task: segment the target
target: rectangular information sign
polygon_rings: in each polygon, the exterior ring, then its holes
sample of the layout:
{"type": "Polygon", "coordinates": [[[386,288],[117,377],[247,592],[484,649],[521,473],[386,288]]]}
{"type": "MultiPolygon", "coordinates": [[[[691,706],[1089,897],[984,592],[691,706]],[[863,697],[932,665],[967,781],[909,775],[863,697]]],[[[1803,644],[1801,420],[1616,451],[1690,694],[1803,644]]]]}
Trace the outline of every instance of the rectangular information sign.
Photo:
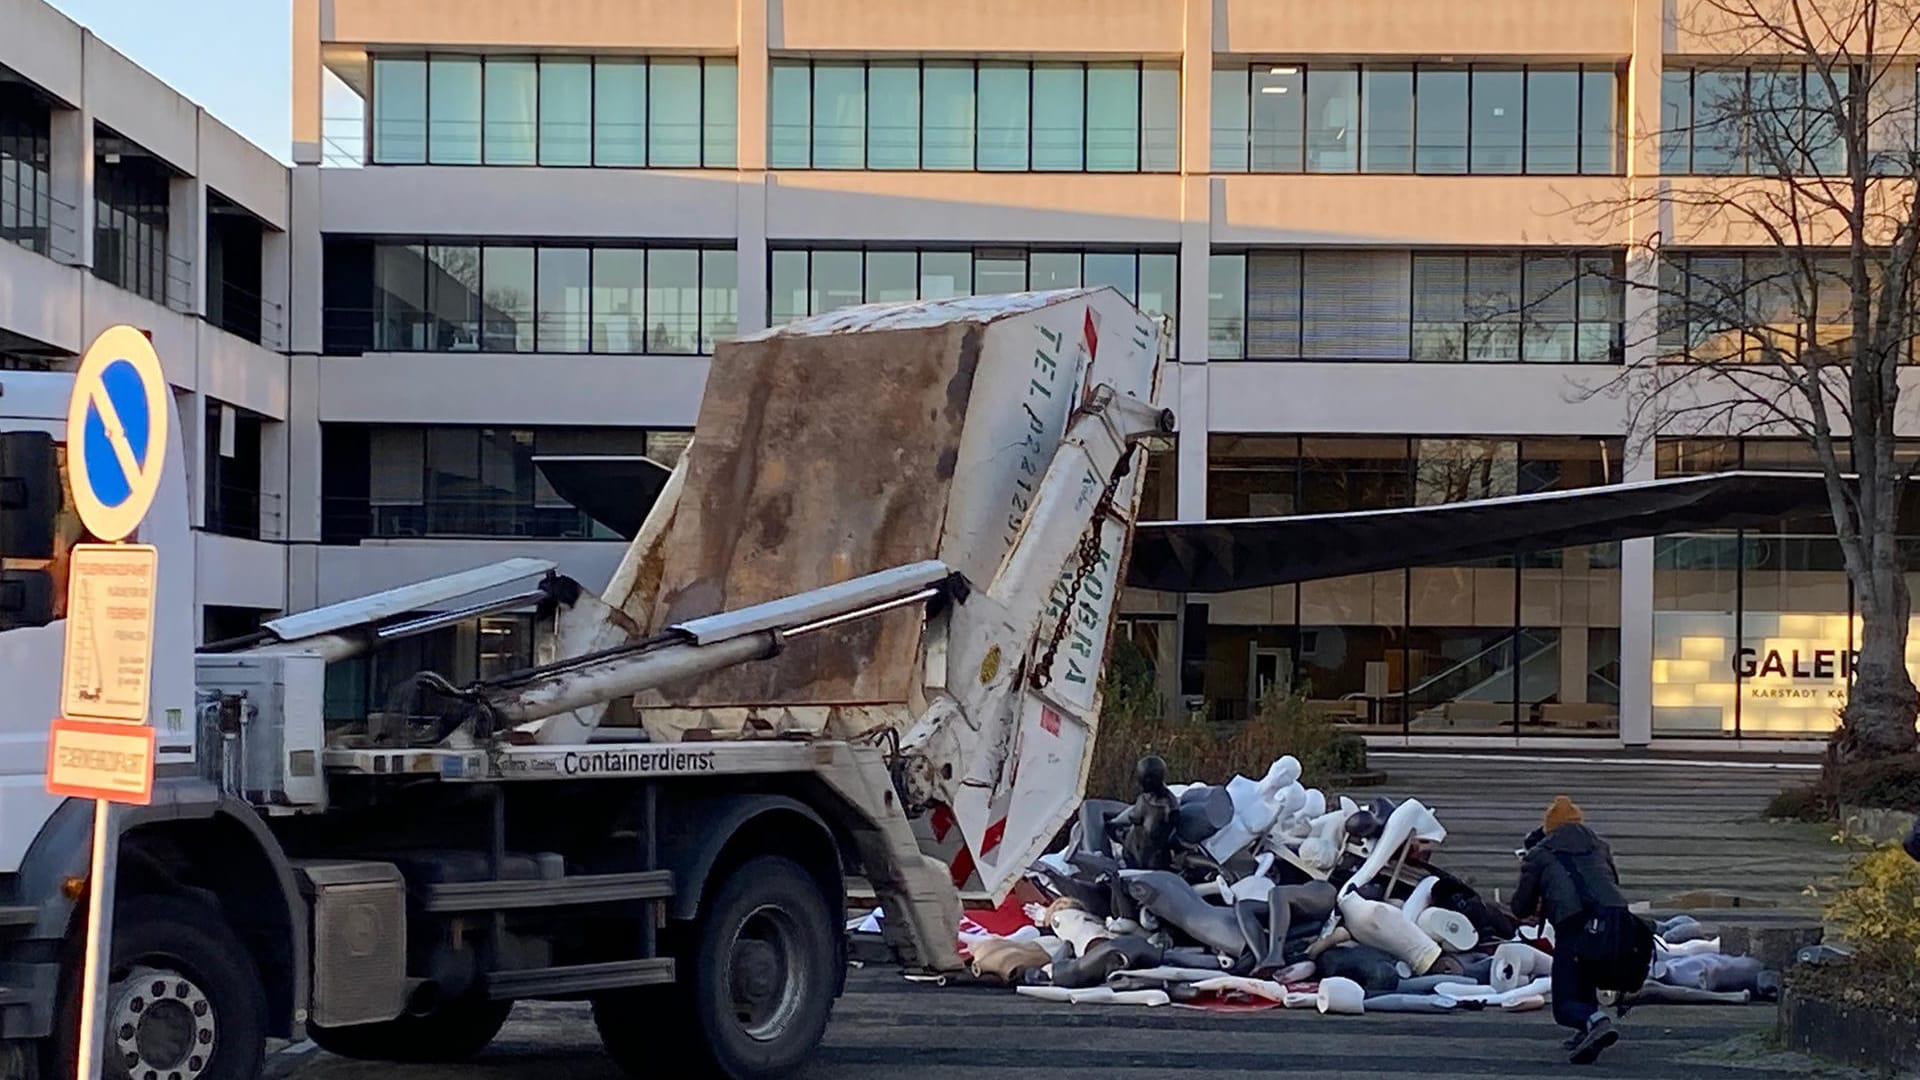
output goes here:
{"type": "Polygon", "coordinates": [[[148,717],[155,598],[157,582],[157,549],[150,545],[81,544],[71,549],[61,710],[66,717],[145,724],[148,717]]]}
{"type": "Polygon", "coordinates": [[[55,719],[49,741],[46,788],[50,793],[141,805],[150,803],[154,770],[155,730],[147,725],[55,719]]]}

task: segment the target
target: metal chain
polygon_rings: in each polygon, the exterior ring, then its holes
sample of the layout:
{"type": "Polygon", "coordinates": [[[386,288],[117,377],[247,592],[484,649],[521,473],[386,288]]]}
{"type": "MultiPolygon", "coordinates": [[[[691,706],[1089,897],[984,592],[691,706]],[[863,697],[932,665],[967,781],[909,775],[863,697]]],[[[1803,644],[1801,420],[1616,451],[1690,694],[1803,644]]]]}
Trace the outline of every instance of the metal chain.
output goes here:
{"type": "Polygon", "coordinates": [[[1083,584],[1098,568],[1101,550],[1101,536],[1106,519],[1112,509],[1117,486],[1129,470],[1118,467],[1109,479],[1095,505],[1091,525],[1080,541],[1078,565],[1062,603],[1061,614],[1029,678],[1034,689],[1045,689],[1053,679],[1051,671],[1060,643],[1064,638],[1073,615],[1075,601],[1083,584]]]}

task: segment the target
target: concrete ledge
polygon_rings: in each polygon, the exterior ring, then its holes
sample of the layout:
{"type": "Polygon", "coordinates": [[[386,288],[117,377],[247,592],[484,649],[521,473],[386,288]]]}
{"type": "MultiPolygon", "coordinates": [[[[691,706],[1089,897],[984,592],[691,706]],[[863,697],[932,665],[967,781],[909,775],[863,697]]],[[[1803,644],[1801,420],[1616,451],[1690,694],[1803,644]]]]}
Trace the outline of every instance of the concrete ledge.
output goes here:
{"type": "Polygon", "coordinates": [[[1782,992],[1779,1008],[1779,1036],[1789,1049],[1872,1069],[1890,1070],[1909,1075],[1920,1070],[1920,1020],[1886,1011],[1811,997],[1789,988],[1782,992]]]}

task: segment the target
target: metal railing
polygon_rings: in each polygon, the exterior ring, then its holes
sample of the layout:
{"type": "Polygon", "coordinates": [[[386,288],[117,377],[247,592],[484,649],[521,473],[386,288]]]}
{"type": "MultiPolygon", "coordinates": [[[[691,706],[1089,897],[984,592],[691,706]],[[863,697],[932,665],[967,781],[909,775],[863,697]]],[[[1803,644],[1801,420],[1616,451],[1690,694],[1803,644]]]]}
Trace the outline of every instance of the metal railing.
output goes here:
{"type": "Polygon", "coordinates": [[[450,316],[416,311],[398,311],[351,307],[328,307],[324,313],[324,339],[328,353],[377,352],[460,352],[709,355],[716,341],[735,335],[737,324],[735,313],[653,315],[646,318],[624,313],[501,311],[450,316]]]}
{"type": "Polygon", "coordinates": [[[266,298],[252,291],[228,282],[222,282],[216,285],[210,283],[210,297],[218,295],[221,302],[217,317],[209,304],[207,321],[223,330],[274,351],[285,351],[288,338],[284,305],[266,298]]]}
{"type": "Polygon", "coordinates": [[[360,168],[367,162],[367,132],[365,115],[323,117],[321,133],[321,167],[360,168]]]}
{"type": "Polygon", "coordinates": [[[400,539],[411,538],[466,539],[611,540],[619,538],[583,512],[569,505],[540,505],[527,498],[438,497],[417,502],[398,503],[353,496],[331,496],[323,499],[323,533],[337,542],[365,539],[400,539]]]}
{"type": "Polygon", "coordinates": [[[9,186],[0,186],[0,240],[14,243],[67,265],[78,263],[81,254],[77,207],[52,195],[50,191],[37,190],[31,204],[18,198],[9,186]]]}
{"type": "Polygon", "coordinates": [[[255,486],[221,484],[210,487],[205,511],[205,531],[234,538],[258,540],[264,535],[284,535],[284,500],[281,494],[261,491],[255,486]]]}

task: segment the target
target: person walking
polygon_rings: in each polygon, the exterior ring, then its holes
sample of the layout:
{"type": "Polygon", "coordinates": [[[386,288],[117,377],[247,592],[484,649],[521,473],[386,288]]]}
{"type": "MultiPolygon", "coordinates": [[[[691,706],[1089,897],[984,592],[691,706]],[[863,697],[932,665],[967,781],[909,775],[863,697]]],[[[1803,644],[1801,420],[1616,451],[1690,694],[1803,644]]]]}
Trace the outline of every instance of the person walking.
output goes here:
{"type": "Polygon", "coordinates": [[[1571,1064],[1589,1064],[1619,1039],[1619,1032],[1600,1009],[1598,990],[1637,990],[1644,981],[1652,953],[1652,929],[1628,910],[1609,845],[1584,824],[1582,810],[1563,794],[1546,809],[1541,828],[1529,837],[1511,909],[1517,918],[1543,917],[1554,928],[1555,940],[1551,978],[1553,1013],[1557,1023],[1574,1031],[1565,1044],[1571,1064]]]}

